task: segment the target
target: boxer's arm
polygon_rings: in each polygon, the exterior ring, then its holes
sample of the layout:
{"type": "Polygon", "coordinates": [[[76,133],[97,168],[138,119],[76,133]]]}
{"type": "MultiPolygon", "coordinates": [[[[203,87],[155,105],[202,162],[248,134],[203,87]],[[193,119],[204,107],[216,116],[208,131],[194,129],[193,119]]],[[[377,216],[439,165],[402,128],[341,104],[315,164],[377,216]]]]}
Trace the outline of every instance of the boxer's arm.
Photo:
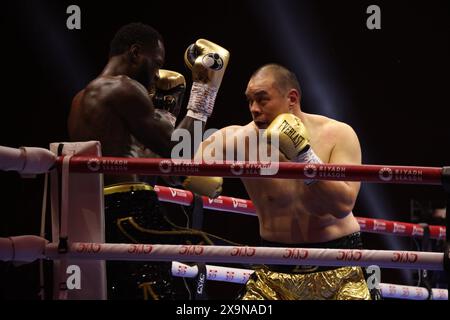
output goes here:
{"type": "MultiPolygon", "coordinates": [[[[312,210],[310,211],[318,214],[323,213],[330,213],[338,218],[345,217],[348,213],[352,211],[360,188],[360,182],[330,181],[320,180],[306,187],[305,190],[306,199],[311,199],[311,203],[306,205],[312,210]]],[[[351,127],[342,123],[337,123],[335,133],[337,137],[337,141],[330,156],[329,163],[338,164],[352,164],[357,165],[361,164],[361,149],[357,135],[351,127]]]]}
{"type": "MultiPolygon", "coordinates": [[[[216,96],[220,87],[231,54],[224,48],[208,40],[200,39],[191,44],[185,52],[184,60],[186,65],[192,72],[192,76],[193,84],[191,88],[187,110],[187,114],[179,124],[177,128],[187,129],[193,137],[195,123],[200,123],[202,130],[202,135],[208,117],[212,114],[215,102],[216,96]]],[[[192,138],[191,145],[192,154],[183,156],[186,158],[192,158],[196,152],[194,142],[192,138]]]]}
{"type": "Polygon", "coordinates": [[[171,135],[173,131],[173,127],[168,121],[164,121],[158,117],[154,117],[155,110],[152,102],[145,88],[129,80],[122,80],[121,85],[116,87],[107,97],[114,110],[123,121],[132,135],[146,147],[165,158],[170,158],[171,154],[171,150],[174,143],[171,140],[171,135]]]}
{"type": "Polygon", "coordinates": [[[237,140],[236,132],[242,126],[229,126],[221,129],[217,131],[210,136],[201,143],[195,155],[194,159],[197,161],[211,162],[218,161],[233,160],[236,158],[236,154],[234,146],[236,138],[237,140]],[[227,152],[233,156],[233,159],[227,159],[227,152]]]}

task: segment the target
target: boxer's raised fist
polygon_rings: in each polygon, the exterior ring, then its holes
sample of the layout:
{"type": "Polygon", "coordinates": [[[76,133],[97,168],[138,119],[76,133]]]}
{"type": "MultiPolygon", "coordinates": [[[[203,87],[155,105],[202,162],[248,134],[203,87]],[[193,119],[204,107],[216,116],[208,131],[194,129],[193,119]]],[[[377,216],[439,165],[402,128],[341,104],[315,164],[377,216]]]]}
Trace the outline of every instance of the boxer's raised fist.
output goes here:
{"type": "Polygon", "coordinates": [[[195,43],[190,45],[185,52],[184,59],[187,66],[192,70],[193,84],[191,90],[190,99],[187,107],[188,111],[187,115],[191,117],[205,122],[212,113],[216,96],[222,81],[229,60],[230,54],[226,49],[210,41],[203,39],[199,39],[195,43]]]}

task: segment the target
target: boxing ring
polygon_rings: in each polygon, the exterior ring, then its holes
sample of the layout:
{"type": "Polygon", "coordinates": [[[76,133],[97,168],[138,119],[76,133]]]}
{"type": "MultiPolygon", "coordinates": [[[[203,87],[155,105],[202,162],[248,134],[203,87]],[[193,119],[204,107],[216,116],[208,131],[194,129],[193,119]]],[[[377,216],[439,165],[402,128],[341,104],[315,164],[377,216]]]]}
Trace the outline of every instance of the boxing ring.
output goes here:
{"type": "MultiPolygon", "coordinates": [[[[444,252],[432,252],[375,250],[294,248],[254,247],[244,246],[225,246],[104,243],[101,236],[83,238],[70,236],[70,217],[77,210],[81,210],[85,217],[87,212],[99,210],[101,215],[95,219],[99,225],[96,231],[102,231],[103,207],[102,195],[98,193],[103,187],[95,180],[80,182],[85,179],[97,179],[102,174],[131,174],[167,176],[175,175],[269,178],[330,180],[404,184],[441,185],[450,193],[450,168],[398,166],[282,163],[263,164],[240,162],[227,162],[210,164],[183,160],[80,156],[66,150],[67,155],[58,156],[53,173],[52,211],[58,213],[52,217],[52,241],[32,250],[26,246],[12,248],[12,255],[8,257],[4,252],[1,256],[3,260],[14,260],[22,255],[19,250],[26,250],[27,259],[50,259],[59,262],[59,274],[63,277],[61,270],[73,261],[87,264],[87,269],[103,277],[97,284],[104,286],[104,265],[100,264],[93,266],[88,264],[94,261],[111,260],[147,261],[172,261],[172,275],[178,277],[197,277],[198,268],[181,263],[186,262],[256,264],[265,263],[285,265],[354,266],[365,267],[375,265],[384,268],[444,270],[448,273],[449,259],[448,246],[444,252]],[[269,175],[266,170],[273,165],[277,165],[277,174],[269,175]],[[78,200],[94,204],[88,209],[80,207],[78,200]],[[97,189],[97,196],[90,199],[89,188],[97,189]],[[71,195],[78,195],[76,202],[71,195]]],[[[411,223],[356,217],[362,231],[410,237],[423,237],[426,231],[431,239],[448,241],[448,228],[441,226],[425,226],[411,223]]],[[[421,300],[427,299],[448,300],[448,291],[444,289],[401,286],[392,284],[380,283],[379,287],[383,297],[390,298],[421,300]]],[[[223,196],[213,199],[201,197],[203,208],[220,211],[256,216],[254,204],[249,200],[223,196]]],[[[206,267],[206,279],[211,280],[244,283],[248,280],[253,270],[208,265],[206,267]]],[[[155,185],[154,190],[161,202],[169,202],[190,207],[194,201],[194,195],[189,191],[155,185]]],[[[66,299],[68,295],[59,293],[58,299],[66,299]]],[[[99,145],[94,145],[94,149],[99,153],[99,145]]],[[[97,298],[105,297],[100,293],[97,298]]]]}

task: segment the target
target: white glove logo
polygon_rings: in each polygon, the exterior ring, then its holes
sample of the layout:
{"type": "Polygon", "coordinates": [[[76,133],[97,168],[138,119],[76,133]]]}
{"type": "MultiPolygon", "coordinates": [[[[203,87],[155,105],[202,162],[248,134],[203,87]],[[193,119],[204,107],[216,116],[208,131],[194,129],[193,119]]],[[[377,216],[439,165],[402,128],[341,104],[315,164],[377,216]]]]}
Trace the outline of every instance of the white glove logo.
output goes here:
{"type": "Polygon", "coordinates": [[[222,68],[224,64],[223,60],[218,53],[209,53],[202,58],[202,64],[206,67],[217,71],[221,69],[223,69],[222,68]]]}

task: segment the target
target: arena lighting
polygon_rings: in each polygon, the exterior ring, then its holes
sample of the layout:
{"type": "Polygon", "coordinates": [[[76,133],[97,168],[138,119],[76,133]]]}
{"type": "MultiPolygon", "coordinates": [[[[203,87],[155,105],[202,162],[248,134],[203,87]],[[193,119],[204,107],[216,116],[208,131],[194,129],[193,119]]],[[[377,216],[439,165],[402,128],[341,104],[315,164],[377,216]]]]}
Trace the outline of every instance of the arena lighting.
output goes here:
{"type": "MultiPolygon", "coordinates": [[[[270,24],[270,32],[266,35],[278,50],[280,56],[290,69],[299,77],[300,85],[307,90],[303,90],[303,94],[308,96],[309,105],[314,106],[309,111],[349,123],[357,123],[358,119],[352,119],[350,110],[345,110],[351,105],[346,94],[349,88],[337,87],[341,80],[335,77],[340,73],[329,71],[335,69],[333,62],[323,56],[327,49],[322,37],[319,26],[314,21],[314,11],[310,8],[310,4],[305,2],[261,0],[252,4],[260,19],[261,28],[267,28],[270,24]]],[[[383,186],[367,184],[360,189],[359,198],[365,207],[377,212],[377,218],[392,220],[396,218],[388,213],[395,211],[385,198],[383,186]]],[[[398,250],[402,249],[401,243],[390,237],[385,237],[386,246],[398,250]]],[[[403,281],[410,284],[412,280],[411,272],[402,270],[403,281]]],[[[370,163],[370,157],[366,149],[362,146],[365,163],[370,163]]]]}

